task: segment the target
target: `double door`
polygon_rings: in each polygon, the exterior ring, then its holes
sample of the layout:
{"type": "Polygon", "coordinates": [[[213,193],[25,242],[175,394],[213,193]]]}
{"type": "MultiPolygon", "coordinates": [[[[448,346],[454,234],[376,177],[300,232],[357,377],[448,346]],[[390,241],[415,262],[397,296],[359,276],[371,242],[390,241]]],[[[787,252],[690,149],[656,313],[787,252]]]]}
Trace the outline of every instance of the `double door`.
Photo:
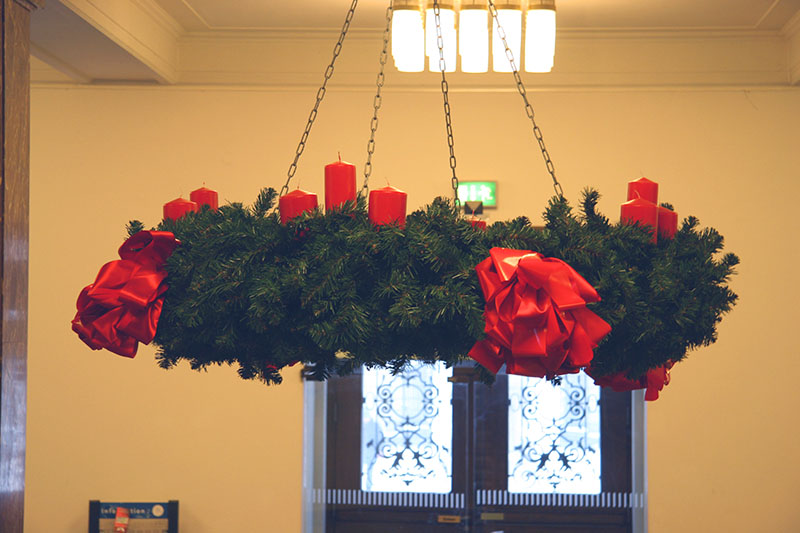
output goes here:
{"type": "Polygon", "coordinates": [[[642,502],[631,490],[631,394],[599,391],[583,376],[568,377],[557,387],[541,380],[500,375],[491,387],[477,381],[472,367],[433,370],[420,365],[396,377],[385,371],[366,370],[328,383],[326,457],[325,530],[338,533],[383,532],[560,532],[594,532],[623,533],[632,531],[632,510],[642,502]]]}

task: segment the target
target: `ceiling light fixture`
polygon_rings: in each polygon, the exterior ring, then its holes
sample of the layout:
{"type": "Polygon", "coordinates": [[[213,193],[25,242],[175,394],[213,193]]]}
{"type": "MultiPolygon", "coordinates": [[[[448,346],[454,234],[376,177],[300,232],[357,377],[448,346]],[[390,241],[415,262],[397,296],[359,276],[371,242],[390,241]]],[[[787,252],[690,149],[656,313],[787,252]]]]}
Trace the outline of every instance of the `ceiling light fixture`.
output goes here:
{"type": "MultiPolygon", "coordinates": [[[[452,72],[456,71],[457,55],[457,36],[455,23],[456,17],[453,1],[438,1],[440,16],[440,22],[443,41],[443,50],[445,62],[445,72],[452,72]]],[[[429,71],[440,72],[439,64],[440,56],[437,38],[436,24],[433,1],[429,0],[427,4],[426,15],[426,54],[429,59],[429,71]]]]}
{"type": "Polygon", "coordinates": [[[459,49],[461,61],[461,71],[469,73],[482,73],[488,71],[489,55],[489,30],[488,20],[489,14],[487,0],[462,0],[459,16],[459,49]]]}
{"type": "Polygon", "coordinates": [[[556,15],[555,0],[530,0],[526,18],[525,53],[525,71],[530,72],[550,72],[553,66],[554,60],[556,29],[556,15]]]}
{"type": "Polygon", "coordinates": [[[422,72],[425,67],[425,33],[422,13],[418,0],[395,0],[392,15],[392,44],[391,49],[396,68],[402,72],[422,72]]]}
{"type": "MultiPolygon", "coordinates": [[[[503,41],[497,33],[497,21],[492,20],[491,44],[489,40],[490,30],[488,0],[461,0],[457,15],[454,0],[439,0],[439,8],[446,72],[455,72],[460,61],[460,70],[466,73],[487,73],[491,45],[492,69],[496,72],[512,72],[503,41]]],[[[551,72],[554,62],[556,27],[556,13],[555,0],[496,0],[494,4],[499,22],[503,29],[517,69],[529,72],[551,72]],[[526,8],[524,39],[525,43],[523,56],[523,12],[526,8]]],[[[439,53],[433,0],[393,0],[391,49],[396,68],[402,72],[422,72],[428,57],[428,71],[439,72],[439,53]]]]}
{"type": "Polygon", "coordinates": [[[492,39],[493,71],[498,72],[511,72],[512,68],[505,51],[504,43],[498,34],[497,27],[498,22],[503,27],[508,45],[513,55],[518,71],[522,63],[521,54],[522,32],[522,9],[520,0],[495,2],[497,13],[497,20],[493,20],[493,35],[492,39]]]}

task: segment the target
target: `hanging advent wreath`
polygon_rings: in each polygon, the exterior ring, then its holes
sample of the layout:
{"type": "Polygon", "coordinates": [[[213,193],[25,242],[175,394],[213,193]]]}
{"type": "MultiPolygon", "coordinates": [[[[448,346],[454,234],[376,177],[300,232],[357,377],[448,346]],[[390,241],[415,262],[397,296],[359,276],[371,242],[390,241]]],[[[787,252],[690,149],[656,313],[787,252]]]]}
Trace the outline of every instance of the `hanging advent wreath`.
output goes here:
{"type": "Polygon", "coordinates": [[[598,191],[584,190],[577,213],[565,199],[517,69],[511,66],[557,193],[544,210],[545,227],[534,227],[526,217],[490,224],[461,216],[445,69],[440,69],[455,200],[441,198],[406,216],[406,194],[390,187],[371,191],[366,201],[391,17],[389,6],[362,193],[356,194],[355,167],[340,160],[326,167],[325,211],[318,207],[315,194],[288,190],[355,9],[353,2],[281,194],[265,188],[250,207],[235,203],[218,207],[216,192],[203,188],[192,193],[192,201],[179,199],[164,205],[164,218],[155,230],[146,230],[141,222],[131,221],[119,260],[108,263],[79,296],[73,329],[88,346],[133,358],[139,342],[156,344],[159,364],[167,369],[186,359],[194,369],[235,362],[241,377],[279,384],[281,368],[303,362],[316,379],[351,372],[362,365],[389,367],[398,371],[411,359],[454,365],[471,356],[487,381],[505,365],[506,372],[558,380],[559,375],[585,370],[598,384],[620,391],[644,388],[652,400],[669,380],[669,369],[690,350],[716,341],[716,326],[738,297],[726,286],[738,259],[734,254],[721,255],[723,236],[688,216],[678,228],[678,216],[669,204],[657,204],[657,184],[645,179],[631,181],[619,224],[597,212],[598,191]]]}

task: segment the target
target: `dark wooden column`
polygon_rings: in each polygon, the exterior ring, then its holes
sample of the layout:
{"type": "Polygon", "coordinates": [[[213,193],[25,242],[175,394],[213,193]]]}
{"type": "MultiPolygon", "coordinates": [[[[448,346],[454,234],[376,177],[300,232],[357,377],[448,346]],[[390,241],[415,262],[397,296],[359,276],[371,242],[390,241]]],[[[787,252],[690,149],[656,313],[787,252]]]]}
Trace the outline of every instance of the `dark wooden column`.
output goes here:
{"type": "Polygon", "coordinates": [[[23,515],[25,476],[26,421],[28,257],[29,169],[29,113],[30,93],[29,36],[31,12],[41,0],[0,0],[0,40],[2,44],[2,83],[0,89],[0,257],[0,307],[2,314],[0,331],[0,533],[21,533],[23,529],[23,515]]]}

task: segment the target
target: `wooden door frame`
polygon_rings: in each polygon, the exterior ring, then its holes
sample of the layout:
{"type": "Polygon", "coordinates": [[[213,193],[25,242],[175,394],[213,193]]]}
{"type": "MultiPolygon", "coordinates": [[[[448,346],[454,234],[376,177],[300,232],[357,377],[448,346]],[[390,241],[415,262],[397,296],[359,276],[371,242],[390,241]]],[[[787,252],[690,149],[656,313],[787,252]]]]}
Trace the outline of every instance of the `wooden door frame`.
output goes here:
{"type": "Polygon", "coordinates": [[[0,30],[2,83],[0,89],[0,309],[2,316],[0,323],[0,533],[22,533],[23,527],[26,433],[28,260],[29,179],[30,51],[30,16],[32,11],[42,5],[42,0],[0,0],[0,30]]]}

